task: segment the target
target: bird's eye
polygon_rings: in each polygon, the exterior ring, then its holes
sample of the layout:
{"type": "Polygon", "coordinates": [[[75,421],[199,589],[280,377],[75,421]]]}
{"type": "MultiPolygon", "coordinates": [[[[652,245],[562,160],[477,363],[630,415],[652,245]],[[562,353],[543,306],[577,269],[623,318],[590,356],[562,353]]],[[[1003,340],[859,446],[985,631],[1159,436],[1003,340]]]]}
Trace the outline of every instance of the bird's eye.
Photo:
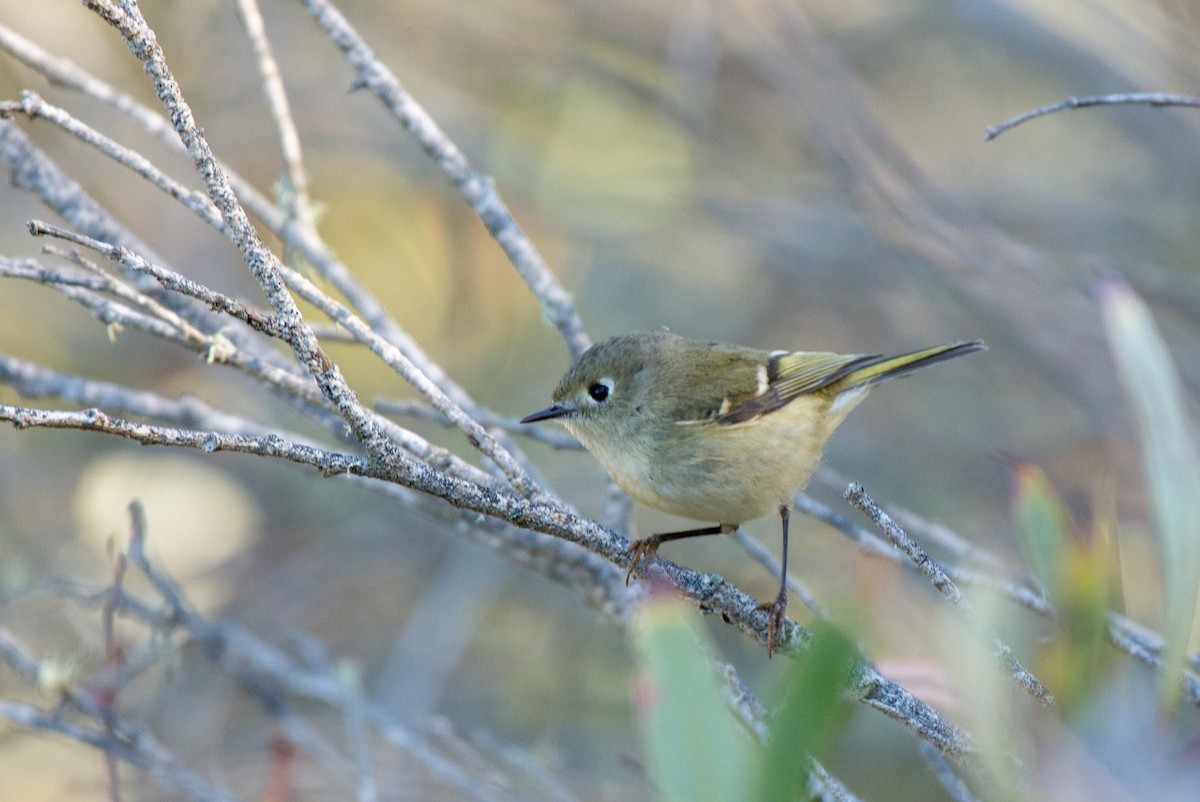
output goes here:
{"type": "Polygon", "coordinates": [[[587,391],[589,396],[595,401],[599,403],[606,401],[609,396],[611,389],[609,384],[601,381],[593,383],[589,386],[587,391]]]}

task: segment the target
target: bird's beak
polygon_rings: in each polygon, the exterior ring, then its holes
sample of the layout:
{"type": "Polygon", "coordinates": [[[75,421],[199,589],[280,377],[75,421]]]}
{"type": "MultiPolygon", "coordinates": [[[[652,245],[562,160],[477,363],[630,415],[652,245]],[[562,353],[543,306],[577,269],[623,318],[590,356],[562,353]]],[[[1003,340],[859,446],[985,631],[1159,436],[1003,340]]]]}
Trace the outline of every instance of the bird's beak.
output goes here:
{"type": "Polygon", "coordinates": [[[556,403],[544,409],[526,416],[519,421],[524,424],[564,417],[573,413],[573,409],[567,406],[556,403]]]}

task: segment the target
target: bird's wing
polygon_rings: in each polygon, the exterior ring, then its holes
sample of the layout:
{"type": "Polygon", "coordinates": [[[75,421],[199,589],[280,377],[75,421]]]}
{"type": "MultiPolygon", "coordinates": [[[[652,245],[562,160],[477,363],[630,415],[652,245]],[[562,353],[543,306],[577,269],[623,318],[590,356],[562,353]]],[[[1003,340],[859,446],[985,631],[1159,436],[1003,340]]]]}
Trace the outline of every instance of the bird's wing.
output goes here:
{"type": "Polygon", "coordinates": [[[879,358],[875,355],[844,355],[820,352],[772,352],[766,364],[761,370],[758,383],[753,392],[739,398],[729,398],[715,419],[718,424],[731,425],[752,420],[780,408],[800,396],[814,392],[832,384],[866,363],[879,358]]]}

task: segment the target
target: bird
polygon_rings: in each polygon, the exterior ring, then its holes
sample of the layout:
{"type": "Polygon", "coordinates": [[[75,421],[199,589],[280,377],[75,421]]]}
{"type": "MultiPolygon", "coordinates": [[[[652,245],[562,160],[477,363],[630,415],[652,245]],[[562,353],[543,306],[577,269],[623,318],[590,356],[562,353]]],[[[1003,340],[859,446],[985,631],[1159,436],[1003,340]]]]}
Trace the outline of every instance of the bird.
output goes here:
{"type": "Polygon", "coordinates": [[[786,584],[789,516],[793,500],[811,478],[829,437],[875,384],[941,362],[987,349],[981,340],[956,341],[894,356],[761,349],[690,339],[662,330],[618,335],[592,346],[569,367],[553,392],[550,406],[521,418],[521,424],[552,420],[562,424],[603,466],[621,489],[646,506],[688,519],[711,522],[710,526],[649,535],[630,544],[626,584],[640,565],[648,564],[664,542],[733,532],[744,523],[777,512],[782,526],[782,569],[777,597],[757,608],[767,612],[767,656],[778,648],[788,599],[786,584]]]}

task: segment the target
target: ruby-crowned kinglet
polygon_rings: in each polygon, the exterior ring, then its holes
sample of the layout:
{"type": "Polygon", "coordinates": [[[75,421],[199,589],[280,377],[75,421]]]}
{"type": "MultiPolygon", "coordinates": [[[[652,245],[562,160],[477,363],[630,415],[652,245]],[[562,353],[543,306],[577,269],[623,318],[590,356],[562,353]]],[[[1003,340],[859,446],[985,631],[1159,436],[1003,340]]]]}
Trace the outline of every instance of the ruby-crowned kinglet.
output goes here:
{"type": "Polygon", "coordinates": [[[694,341],[663,331],[618,336],[593,346],[572,365],[554,391],[552,406],[522,418],[522,424],[556,418],[600,461],[622,490],[646,505],[678,516],[717,523],[707,528],[651,535],[632,544],[626,582],[642,560],[649,561],[663,542],[690,537],[733,532],[739,524],[779,511],[783,534],[781,587],[776,599],[759,607],[768,611],[768,654],[776,648],[787,602],[786,577],[789,510],[794,496],[808,483],[828,437],[874,384],[945,360],[985,349],[982,341],[956,342],[892,357],[811,352],[766,351],[732,345],[694,341]]]}

